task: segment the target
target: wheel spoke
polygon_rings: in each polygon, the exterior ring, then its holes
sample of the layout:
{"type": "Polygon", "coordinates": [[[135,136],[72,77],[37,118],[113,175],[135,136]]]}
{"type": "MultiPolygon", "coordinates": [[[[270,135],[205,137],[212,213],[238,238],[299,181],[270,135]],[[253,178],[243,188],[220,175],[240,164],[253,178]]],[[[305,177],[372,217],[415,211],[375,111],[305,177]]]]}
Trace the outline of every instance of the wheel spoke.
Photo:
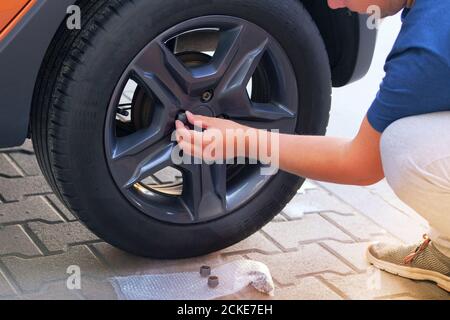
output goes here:
{"type": "MultiPolygon", "coordinates": [[[[251,100],[248,95],[242,96],[241,95],[240,104],[229,104],[224,113],[226,115],[230,118],[245,125],[261,129],[277,129],[283,133],[290,133],[295,132],[298,116],[298,97],[294,94],[286,98],[276,93],[269,102],[260,102],[251,100]]],[[[293,93],[296,88],[293,88],[293,93]]]]}
{"type": "Polygon", "coordinates": [[[251,101],[247,94],[238,93],[239,97],[229,97],[233,100],[230,100],[224,109],[223,114],[236,121],[249,126],[260,129],[277,129],[282,130],[296,121],[296,114],[283,105],[275,103],[259,103],[251,101]]]}
{"type": "Polygon", "coordinates": [[[116,137],[112,156],[114,160],[135,155],[150,147],[166,136],[170,134],[173,127],[168,124],[169,116],[165,110],[156,109],[153,115],[152,123],[148,128],[142,129],[124,137],[116,137]]]}
{"type": "MultiPolygon", "coordinates": [[[[153,144],[150,143],[151,139],[145,141],[147,143],[137,144],[140,146],[112,157],[112,164],[116,172],[119,183],[122,188],[128,188],[132,186],[136,183],[165,168],[172,165],[172,153],[176,145],[176,142],[171,142],[167,137],[153,144]]],[[[130,136],[120,139],[126,139],[138,134],[139,132],[130,136]]],[[[121,143],[125,144],[123,141],[121,143]]]]}
{"type": "Polygon", "coordinates": [[[221,96],[236,95],[233,91],[240,91],[244,92],[249,82],[261,60],[268,46],[270,41],[267,34],[255,26],[250,24],[244,24],[233,29],[222,32],[219,40],[219,44],[215,54],[214,60],[219,70],[223,70],[222,80],[218,88],[221,96]]]}
{"type": "Polygon", "coordinates": [[[186,83],[189,82],[192,77],[189,72],[184,66],[164,44],[155,40],[145,49],[131,67],[132,75],[138,83],[142,85],[148,90],[154,93],[164,105],[169,108],[180,108],[186,98],[184,88],[186,83]]]}
{"type": "Polygon", "coordinates": [[[180,167],[183,172],[183,193],[181,199],[188,211],[193,221],[198,221],[219,215],[226,212],[226,165],[221,165],[215,164],[211,165],[201,164],[199,165],[193,164],[191,165],[183,165],[180,167]]]}
{"type": "Polygon", "coordinates": [[[270,43],[270,39],[266,33],[257,27],[251,24],[245,24],[230,30],[222,32],[216,53],[217,59],[228,65],[228,67],[218,88],[216,93],[218,96],[218,108],[217,113],[225,115],[234,120],[245,123],[257,128],[272,129],[281,129],[289,122],[295,121],[295,115],[289,108],[277,103],[260,103],[252,102],[247,92],[247,87],[270,43]]]}

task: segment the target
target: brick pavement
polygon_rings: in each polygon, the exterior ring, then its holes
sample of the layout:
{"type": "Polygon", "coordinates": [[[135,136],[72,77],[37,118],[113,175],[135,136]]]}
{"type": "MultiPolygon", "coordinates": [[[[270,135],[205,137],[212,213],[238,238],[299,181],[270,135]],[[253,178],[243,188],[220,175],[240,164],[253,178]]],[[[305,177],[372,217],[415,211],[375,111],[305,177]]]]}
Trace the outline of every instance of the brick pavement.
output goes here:
{"type": "MultiPolygon", "coordinates": [[[[384,182],[367,188],[339,186],[308,181],[292,202],[269,224],[256,234],[236,245],[205,257],[175,261],[162,261],[139,258],[121,251],[103,242],[85,228],[55,197],[41,175],[34,156],[31,143],[27,141],[22,147],[0,150],[0,260],[0,299],[115,299],[116,295],[106,279],[110,276],[195,270],[202,264],[218,265],[234,259],[253,259],[266,263],[271,270],[277,288],[275,299],[450,299],[449,295],[431,283],[412,281],[374,270],[365,262],[364,253],[367,246],[373,240],[388,240],[400,242],[418,241],[426,226],[425,222],[395,197],[384,182]],[[79,265],[82,275],[82,289],[70,290],[66,287],[67,268],[72,265],[79,265]]],[[[266,299],[248,288],[228,298],[266,299]]]]}

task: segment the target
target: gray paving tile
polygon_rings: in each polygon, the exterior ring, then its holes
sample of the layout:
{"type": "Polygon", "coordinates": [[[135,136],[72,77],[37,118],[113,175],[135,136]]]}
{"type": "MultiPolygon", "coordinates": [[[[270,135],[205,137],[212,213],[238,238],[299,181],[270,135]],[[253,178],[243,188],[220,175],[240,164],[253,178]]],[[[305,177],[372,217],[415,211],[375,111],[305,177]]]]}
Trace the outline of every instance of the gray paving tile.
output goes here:
{"type": "Polygon", "coordinates": [[[333,225],[331,224],[320,216],[315,214],[313,215],[306,215],[303,219],[289,222],[273,222],[264,227],[263,231],[286,249],[295,249],[299,243],[306,242],[315,242],[324,239],[334,239],[343,241],[352,242],[352,238],[333,225]]]}
{"type": "Polygon", "coordinates": [[[52,191],[50,187],[45,180],[43,176],[35,176],[19,178],[12,179],[6,178],[0,176],[0,196],[7,202],[11,201],[15,201],[22,200],[24,196],[28,196],[40,194],[51,193],[52,191]]]}
{"type": "Polygon", "coordinates": [[[70,247],[67,252],[61,254],[29,259],[25,259],[17,257],[7,257],[1,258],[1,260],[17,282],[22,290],[27,291],[36,291],[40,290],[42,286],[49,282],[57,280],[67,280],[69,274],[67,273],[68,267],[75,265],[80,267],[81,272],[81,276],[89,276],[93,278],[104,279],[111,275],[110,271],[84,246],[70,247]]]}
{"type": "Polygon", "coordinates": [[[27,221],[36,220],[42,220],[50,222],[62,222],[63,220],[61,216],[51,207],[44,197],[38,196],[32,196],[24,199],[18,202],[6,203],[0,204],[0,224],[13,223],[19,223],[27,221]]]}
{"type": "Polygon", "coordinates": [[[72,222],[57,224],[48,224],[40,222],[34,222],[28,224],[33,233],[37,236],[44,245],[50,252],[66,250],[68,246],[72,246],[77,244],[81,244],[99,240],[97,236],[96,236],[83,225],[80,222],[76,221],[72,222]]]}
{"type": "Polygon", "coordinates": [[[11,226],[7,226],[0,229],[0,255],[13,255],[34,256],[41,255],[40,251],[36,245],[28,235],[27,235],[22,227],[17,225],[13,225],[11,226]]]}

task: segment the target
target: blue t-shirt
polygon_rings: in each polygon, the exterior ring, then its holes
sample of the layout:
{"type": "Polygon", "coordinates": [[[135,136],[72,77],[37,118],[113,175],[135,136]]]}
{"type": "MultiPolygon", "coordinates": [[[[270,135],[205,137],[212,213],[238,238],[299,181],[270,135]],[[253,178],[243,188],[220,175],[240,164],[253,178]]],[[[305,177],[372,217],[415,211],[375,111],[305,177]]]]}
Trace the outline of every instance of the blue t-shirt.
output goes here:
{"type": "Polygon", "coordinates": [[[392,123],[398,119],[410,116],[442,111],[450,111],[450,0],[416,0],[414,6],[410,9],[405,9],[402,15],[403,24],[399,35],[390,54],[387,59],[385,66],[386,75],[381,85],[375,100],[371,106],[367,115],[369,122],[375,130],[382,132],[392,123]]]}

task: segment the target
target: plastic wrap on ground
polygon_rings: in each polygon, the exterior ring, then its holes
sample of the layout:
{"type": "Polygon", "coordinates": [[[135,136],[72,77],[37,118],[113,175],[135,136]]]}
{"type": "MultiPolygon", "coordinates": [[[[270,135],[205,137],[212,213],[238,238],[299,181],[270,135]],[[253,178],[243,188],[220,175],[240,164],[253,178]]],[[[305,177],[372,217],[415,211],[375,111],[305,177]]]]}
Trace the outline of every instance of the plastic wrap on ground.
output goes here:
{"type": "Polygon", "coordinates": [[[208,279],[201,276],[199,271],[164,274],[140,275],[110,278],[110,281],[115,289],[119,299],[124,300],[209,300],[229,295],[237,292],[250,285],[262,293],[273,296],[274,294],[274,284],[269,270],[267,266],[260,262],[249,260],[240,260],[212,268],[211,275],[219,276],[219,286],[211,289],[208,285],[208,279]]]}

